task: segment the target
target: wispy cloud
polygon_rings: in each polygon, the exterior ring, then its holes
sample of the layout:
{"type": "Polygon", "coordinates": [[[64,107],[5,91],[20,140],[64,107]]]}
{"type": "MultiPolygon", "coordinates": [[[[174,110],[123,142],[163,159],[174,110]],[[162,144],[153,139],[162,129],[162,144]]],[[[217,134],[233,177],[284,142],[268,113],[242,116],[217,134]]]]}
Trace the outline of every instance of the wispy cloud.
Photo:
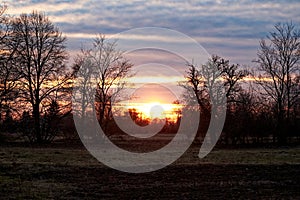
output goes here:
{"type": "MultiPolygon", "coordinates": [[[[79,46],[74,42],[90,39],[100,32],[105,34],[110,35],[133,28],[148,26],[164,27],[179,31],[192,37],[202,44],[211,53],[218,53],[234,60],[234,62],[251,63],[256,53],[259,39],[265,36],[272,28],[275,23],[280,22],[292,21],[298,25],[300,22],[300,4],[298,0],[285,1],[283,0],[265,0],[261,1],[257,0],[242,0],[212,1],[208,0],[202,1],[143,1],[137,0],[129,1],[105,1],[89,0],[85,1],[77,0],[11,0],[7,2],[9,8],[8,13],[14,15],[22,13],[28,13],[34,10],[42,11],[48,14],[50,19],[57,24],[66,35],[70,38],[69,43],[72,49],[79,46]]],[[[174,42],[179,42],[171,37],[157,37],[153,35],[144,36],[132,35],[126,39],[166,41],[174,40],[174,42]]]]}

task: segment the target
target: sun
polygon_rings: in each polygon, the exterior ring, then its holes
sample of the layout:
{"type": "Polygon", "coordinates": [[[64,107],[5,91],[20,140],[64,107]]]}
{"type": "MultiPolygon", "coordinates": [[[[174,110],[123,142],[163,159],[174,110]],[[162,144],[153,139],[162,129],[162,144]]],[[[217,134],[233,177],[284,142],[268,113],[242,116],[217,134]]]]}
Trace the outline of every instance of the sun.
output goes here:
{"type": "Polygon", "coordinates": [[[165,113],[165,109],[163,105],[159,102],[153,102],[146,105],[148,111],[148,115],[149,115],[151,119],[164,119],[166,117],[165,113]]]}
{"type": "Polygon", "coordinates": [[[163,107],[161,103],[157,101],[158,102],[141,103],[140,105],[136,106],[136,109],[141,112],[147,118],[153,119],[157,118],[160,119],[164,118],[164,111],[163,107]]]}
{"type": "Polygon", "coordinates": [[[117,104],[119,105],[114,106],[114,112],[118,113],[120,116],[130,114],[134,119],[135,120],[139,121],[139,120],[143,121],[144,120],[149,122],[153,120],[165,120],[165,118],[168,122],[172,122],[176,123],[181,118],[182,110],[184,106],[182,104],[176,103],[166,103],[168,102],[161,103],[161,101],[157,101],[141,102],[122,102],[117,104]]]}
{"type": "Polygon", "coordinates": [[[158,101],[153,101],[151,102],[146,102],[133,105],[134,108],[138,110],[137,111],[141,112],[144,117],[152,120],[156,119],[175,118],[174,113],[179,109],[177,105],[173,104],[161,103],[158,101]]]}

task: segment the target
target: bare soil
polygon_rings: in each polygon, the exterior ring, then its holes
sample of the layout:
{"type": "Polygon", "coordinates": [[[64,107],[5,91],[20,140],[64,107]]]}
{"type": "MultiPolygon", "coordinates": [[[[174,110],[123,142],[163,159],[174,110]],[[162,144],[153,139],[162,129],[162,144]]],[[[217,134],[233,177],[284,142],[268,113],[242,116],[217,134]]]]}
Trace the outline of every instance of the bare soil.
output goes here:
{"type": "MultiPolygon", "coordinates": [[[[159,171],[141,174],[132,174],[116,171],[100,164],[96,161],[86,152],[81,150],[63,149],[39,149],[17,148],[0,148],[0,199],[300,199],[300,164],[294,162],[289,164],[278,162],[271,162],[271,164],[245,162],[240,164],[236,163],[230,163],[230,158],[228,158],[228,163],[213,160],[209,162],[197,163],[183,161],[175,163],[159,171]],[[51,156],[43,160],[46,154],[51,156]]],[[[260,156],[255,154],[256,150],[248,150],[246,151],[239,151],[215,152],[215,156],[229,154],[236,155],[237,158],[245,153],[254,152],[254,156],[260,156]]],[[[286,150],[285,153],[298,157],[294,150],[286,150]]],[[[270,155],[274,154],[274,150],[262,150],[266,153],[271,151],[270,155]]],[[[275,153],[282,152],[276,149],[275,153]]]]}

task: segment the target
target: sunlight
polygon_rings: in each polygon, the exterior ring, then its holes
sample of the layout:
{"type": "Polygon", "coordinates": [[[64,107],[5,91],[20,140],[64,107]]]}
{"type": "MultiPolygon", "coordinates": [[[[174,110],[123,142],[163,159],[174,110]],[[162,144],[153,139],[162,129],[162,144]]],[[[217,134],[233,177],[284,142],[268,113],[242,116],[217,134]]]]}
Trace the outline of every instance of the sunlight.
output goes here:
{"type": "Polygon", "coordinates": [[[156,119],[161,119],[165,118],[165,112],[166,110],[163,105],[165,105],[158,102],[152,102],[150,103],[144,103],[144,104],[141,108],[141,112],[149,118],[152,119],[158,118],[156,119]]]}
{"type": "Polygon", "coordinates": [[[137,112],[141,114],[143,118],[152,120],[157,119],[168,119],[171,121],[176,122],[181,109],[182,109],[182,105],[178,104],[174,104],[162,103],[155,101],[156,102],[142,103],[130,103],[125,106],[126,109],[136,109],[137,112]]]}

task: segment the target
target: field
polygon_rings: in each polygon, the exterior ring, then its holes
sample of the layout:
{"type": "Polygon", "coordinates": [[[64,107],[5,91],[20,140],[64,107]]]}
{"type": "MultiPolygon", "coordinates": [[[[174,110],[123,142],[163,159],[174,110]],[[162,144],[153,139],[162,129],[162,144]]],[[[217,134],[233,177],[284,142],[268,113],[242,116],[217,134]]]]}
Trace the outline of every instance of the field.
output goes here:
{"type": "Polygon", "coordinates": [[[202,160],[197,158],[197,152],[199,148],[194,147],[189,149],[180,159],[171,165],[155,172],[140,174],[130,174],[117,171],[104,166],[95,159],[85,150],[81,148],[50,147],[46,148],[15,147],[0,147],[0,199],[300,199],[300,147],[271,149],[263,149],[215,150],[202,160]]]}

